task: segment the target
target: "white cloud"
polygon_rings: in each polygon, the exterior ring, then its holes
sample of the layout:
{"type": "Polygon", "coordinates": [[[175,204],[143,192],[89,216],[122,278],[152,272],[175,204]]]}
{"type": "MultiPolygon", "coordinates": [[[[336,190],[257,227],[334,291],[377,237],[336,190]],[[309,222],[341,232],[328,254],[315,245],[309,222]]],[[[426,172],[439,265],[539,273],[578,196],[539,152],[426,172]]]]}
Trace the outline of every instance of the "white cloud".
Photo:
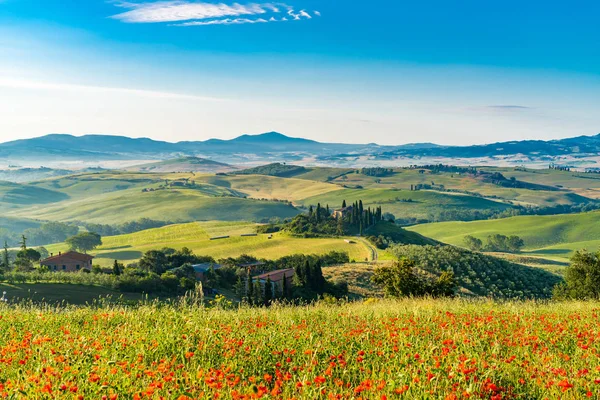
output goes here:
{"type": "Polygon", "coordinates": [[[115,93],[125,95],[130,95],[153,98],[168,99],[174,99],[200,101],[227,101],[227,99],[214,97],[202,96],[160,91],[152,90],[112,87],[94,86],[63,83],[47,82],[35,81],[26,79],[12,78],[0,78],[0,87],[12,89],[41,90],[71,92],[104,93],[115,93]]]}
{"type": "Polygon", "coordinates": [[[149,2],[143,3],[121,2],[116,3],[117,7],[125,8],[130,10],[110,17],[126,23],[170,23],[174,26],[230,25],[235,24],[250,24],[281,21],[288,21],[288,18],[276,18],[276,15],[281,13],[282,9],[295,20],[313,18],[310,14],[304,10],[296,12],[294,7],[281,3],[251,3],[243,5],[238,3],[231,4],[198,2],[187,0],[170,0],[168,1],[149,2]]]}
{"type": "Polygon", "coordinates": [[[316,10],[312,13],[315,15],[319,17],[321,17],[321,13],[320,11],[316,11],[316,10]]]}

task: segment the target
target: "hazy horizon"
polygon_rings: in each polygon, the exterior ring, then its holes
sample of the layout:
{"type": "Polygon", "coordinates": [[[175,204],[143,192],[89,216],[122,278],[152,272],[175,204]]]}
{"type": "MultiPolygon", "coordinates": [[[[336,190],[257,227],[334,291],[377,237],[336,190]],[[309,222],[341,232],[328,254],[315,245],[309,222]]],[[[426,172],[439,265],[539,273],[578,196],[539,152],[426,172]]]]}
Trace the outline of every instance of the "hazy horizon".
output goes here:
{"type": "Polygon", "coordinates": [[[7,141],[59,132],[77,135],[97,133],[171,141],[207,140],[214,137],[230,139],[247,132],[279,131],[291,136],[329,142],[396,144],[423,142],[462,145],[529,139],[550,139],[597,134],[600,130],[600,45],[598,29],[594,19],[600,9],[598,4],[577,7],[534,0],[526,4],[512,0],[493,5],[470,0],[459,7],[439,0],[427,4],[388,2],[366,5],[356,2],[341,4],[311,0],[294,0],[286,3],[140,0],[135,2],[92,0],[70,7],[57,0],[0,0],[0,141],[7,141]]]}

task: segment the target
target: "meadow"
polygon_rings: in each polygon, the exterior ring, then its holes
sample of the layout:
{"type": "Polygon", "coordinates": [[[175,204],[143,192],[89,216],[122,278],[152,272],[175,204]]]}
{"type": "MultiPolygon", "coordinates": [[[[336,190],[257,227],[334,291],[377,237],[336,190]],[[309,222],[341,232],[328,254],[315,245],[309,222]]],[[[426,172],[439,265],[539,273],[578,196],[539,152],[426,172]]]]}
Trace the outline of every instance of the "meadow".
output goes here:
{"type": "Polygon", "coordinates": [[[339,305],[322,303],[303,307],[274,306],[269,309],[252,309],[244,307],[228,310],[226,303],[217,301],[212,307],[180,304],[147,304],[136,307],[106,305],[86,308],[13,305],[0,305],[0,367],[2,371],[0,397],[16,399],[175,399],[182,400],[206,398],[249,399],[261,398],[312,399],[574,399],[597,398],[600,388],[598,360],[600,326],[597,303],[495,303],[484,301],[409,299],[400,301],[382,300],[339,305]]]}
{"type": "Polygon", "coordinates": [[[463,246],[464,237],[470,235],[485,240],[490,234],[517,235],[523,239],[525,244],[523,254],[563,261],[567,261],[576,250],[586,249],[594,251],[600,248],[600,212],[589,212],[576,214],[541,216],[522,216],[493,220],[466,222],[446,222],[418,225],[408,229],[448,244],[463,246]]]}
{"type": "MultiPolygon", "coordinates": [[[[353,243],[346,243],[343,238],[300,238],[281,233],[270,235],[261,234],[256,236],[240,236],[257,232],[255,223],[212,221],[170,225],[160,228],[150,229],[130,234],[104,237],[102,245],[90,253],[96,257],[93,263],[106,267],[111,266],[115,259],[125,263],[136,262],[146,251],[168,247],[179,249],[187,247],[199,255],[211,256],[215,259],[240,256],[246,254],[259,258],[274,259],[297,253],[312,254],[324,254],[334,251],[343,251],[348,253],[350,258],[358,261],[371,260],[375,250],[364,240],[352,239],[353,243]],[[230,236],[229,238],[214,240],[209,239],[221,236],[230,236]]],[[[45,246],[52,254],[68,250],[68,246],[63,244],[45,246]]]]}

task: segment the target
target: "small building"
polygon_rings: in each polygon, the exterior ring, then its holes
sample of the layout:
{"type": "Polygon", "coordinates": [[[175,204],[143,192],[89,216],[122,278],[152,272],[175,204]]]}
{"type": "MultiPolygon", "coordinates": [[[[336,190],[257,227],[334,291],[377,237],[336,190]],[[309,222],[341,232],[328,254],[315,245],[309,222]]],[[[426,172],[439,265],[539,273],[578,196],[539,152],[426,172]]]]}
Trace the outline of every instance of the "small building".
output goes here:
{"type": "Polygon", "coordinates": [[[212,268],[213,270],[217,270],[223,267],[219,264],[209,263],[201,263],[203,264],[198,264],[192,265],[193,270],[194,269],[196,280],[199,281],[204,282],[205,280],[205,274],[212,268]]]}
{"type": "Polygon", "coordinates": [[[338,209],[333,211],[333,217],[337,219],[346,217],[348,215],[353,212],[353,206],[349,206],[344,208],[338,209]]]}
{"type": "Polygon", "coordinates": [[[283,269],[272,271],[254,277],[251,279],[256,280],[264,285],[269,278],[271,282],[274,286],[280,287],[283,283],[284,276],[289,286],[291,286],[293,279],[295,275],[295,271],[292,267],[287,269],[283,269]]]}
{"type": "Polygon", "coordinates": [[[64,253],[60,253],[56,255],[51,254],[51,256],[45,259],[40,261],[40,265],[45,266],[51,271],[76,272],[84,269],[91,270],[92,264],[93,256],[73,251],[71,251],[64,253]]]}

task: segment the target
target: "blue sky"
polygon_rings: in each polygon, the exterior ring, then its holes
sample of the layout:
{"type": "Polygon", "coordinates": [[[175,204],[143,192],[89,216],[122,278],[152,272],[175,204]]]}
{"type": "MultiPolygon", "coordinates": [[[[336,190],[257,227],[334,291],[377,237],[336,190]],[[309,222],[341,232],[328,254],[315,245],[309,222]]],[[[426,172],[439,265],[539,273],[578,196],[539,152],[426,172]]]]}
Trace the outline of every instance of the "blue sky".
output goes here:
{"type": "Polygon", "coordinates": [[[354,1],[217,2],[208,1],[0,0],[0,141],[55,132],[76,134],[101,133],[170,140],[201,140],[213,137],[230,138],[245,133],[273,131],[325,141],[399,143],[427,141],[450,144],[465,144],[528,138],[555,138],[600,133],[600,3],[593,1],[415,1],[354,1]]]}

